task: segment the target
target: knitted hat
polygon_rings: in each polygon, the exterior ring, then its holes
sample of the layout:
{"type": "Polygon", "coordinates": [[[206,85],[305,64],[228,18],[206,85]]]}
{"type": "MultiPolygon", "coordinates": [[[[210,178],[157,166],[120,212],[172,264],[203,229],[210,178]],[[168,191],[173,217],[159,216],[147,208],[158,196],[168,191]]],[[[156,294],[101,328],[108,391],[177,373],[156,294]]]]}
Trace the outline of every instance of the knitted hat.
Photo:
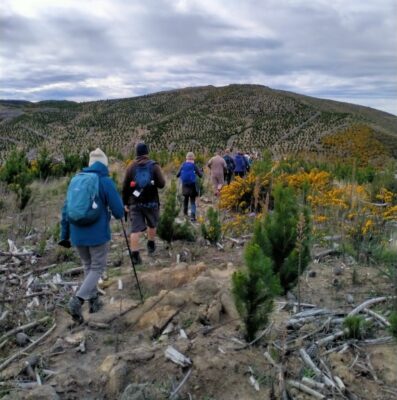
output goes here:
{"type": "Polygon", "coordinates": [[[91,152],[89,156],[89,163],[88,165],[90,166],[96,162],[100,162],[106,166],[108,166],[108,159],[104,152],[99,148],[97,148],[97,149],[91,152]]]}
{"type": "Polygon", "coordinates": [[[149,152],[148,146],[144,143],[138,143],[136,147],[136,156],[140,156],[147,155],[149,152]]]}
{"type": "Polygon", "coordinates": [[[186,160],[194,160],[195,157],[193,152],[188,152],[186,156],[186,160]]]}

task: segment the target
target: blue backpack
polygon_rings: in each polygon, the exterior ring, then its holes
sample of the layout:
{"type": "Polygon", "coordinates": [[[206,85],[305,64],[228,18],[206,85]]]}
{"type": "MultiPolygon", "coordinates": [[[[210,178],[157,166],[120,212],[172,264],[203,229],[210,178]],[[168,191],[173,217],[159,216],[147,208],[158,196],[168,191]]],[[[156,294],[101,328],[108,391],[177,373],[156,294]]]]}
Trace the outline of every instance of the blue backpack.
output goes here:
{"type": "Polygon", "coordinates": [[[192,163],[188,162],[184,162],[181,168],[180,177],[183,184],[193,184],[196,182],[195,165],[192,163]]]}
{"type": "Polygon", "coordinates": [[[136,165],[135,170],[135,174],[134,178],[136,186],[135,189],[142,192],[146,187],[152,185],[153,175],[153,171],[154,161],[150,160],[150,161],[144,164],[140,165],[136,165]]]}
{"type": "Polygon", "coordinates": [[[95,222],[99,218],[101,210],[100,211],[98,196],[99,198],[99,176],[95,173],[81,172],[73,177],[69,185],[67,192],[67,216],[70,223],[80,226],[90,225],[95,222]]]}
{"type": "Polygon", "coordinates": [[[247,163],[244,156],[239,154],[238,153],[235,157],[235,172],[245,172],[247,169],[247,163]]]}

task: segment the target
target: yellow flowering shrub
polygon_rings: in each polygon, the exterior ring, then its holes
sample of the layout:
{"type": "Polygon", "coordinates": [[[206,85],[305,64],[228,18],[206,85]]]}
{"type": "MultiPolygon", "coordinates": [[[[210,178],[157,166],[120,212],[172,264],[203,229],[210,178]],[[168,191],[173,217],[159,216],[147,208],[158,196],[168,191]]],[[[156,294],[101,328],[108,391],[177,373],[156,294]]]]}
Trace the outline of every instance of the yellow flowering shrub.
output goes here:
{"type": "Polygon", "coordinates": [[[245,178],[237,177],[228,185],[223,187],[220,193],[219,207],[222,209],[238,211],[244,211],[254,207],[256,201],[264,200],[265,193],[269,190],[270,182],[270,174],[258,177],[255,176],[254,172],[250,172],[245,178]]]}

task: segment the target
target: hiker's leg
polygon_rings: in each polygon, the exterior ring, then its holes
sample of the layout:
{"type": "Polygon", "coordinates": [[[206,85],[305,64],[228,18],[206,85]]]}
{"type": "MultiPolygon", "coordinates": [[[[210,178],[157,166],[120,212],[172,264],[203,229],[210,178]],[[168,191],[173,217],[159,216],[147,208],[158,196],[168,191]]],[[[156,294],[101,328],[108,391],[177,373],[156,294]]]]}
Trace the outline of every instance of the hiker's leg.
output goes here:
{"type": "Polygon", "coordinates": [[[132,232],[130,236],[130,246],[132,251],[138,251],[139,249],[139,244],[140,232],[132,232]]]}
{"type": "Polygon", "coordinates": [[[97,284],[102,274],[106,267],[108,251],[109,247],[109,242],[101,245],[95,246],[90,246],[89,251],[91,258],[91,266],[81,286],[75,295],[78,297],[85,300],[89,300],[97,295],[97,284]]]}
{"type": "Polygon", "coordinates": [[[185,216],[188,215],[188,209],[189,197],[188,195],[184,195],[183,206],[183,212],[185,216]]]}
{"type": "Polygon", "coordinates": [[[156,228],[148,228],[147,232],[148,240],[153,241],[155,240],[156,232],[156,228]]]}
{"type": "Polygon", "coordinates": [[[90,253],[89,248],[88,246],[77,246],[77,250],[79,254],[80,258],[84,268],[84,276],[86,277],[91,267],[91,257],[90,253]]]}
{"type": "Polygon", "coordinates": [[[196,216],[196,197],[195,195],[191,195],[190,197],[191,209],[191,216],[194,217],[196,216]]]}
{"type": "Polygon", "coordinates": [[[135,252],[139,251],[139,241],[141,233],[146,230],[146,227],[144,211],[142,208],[137,207],[133,205],[130,207],[130,211],[129,215],[130,219],[130,242],[131,252],[135,252]]]}

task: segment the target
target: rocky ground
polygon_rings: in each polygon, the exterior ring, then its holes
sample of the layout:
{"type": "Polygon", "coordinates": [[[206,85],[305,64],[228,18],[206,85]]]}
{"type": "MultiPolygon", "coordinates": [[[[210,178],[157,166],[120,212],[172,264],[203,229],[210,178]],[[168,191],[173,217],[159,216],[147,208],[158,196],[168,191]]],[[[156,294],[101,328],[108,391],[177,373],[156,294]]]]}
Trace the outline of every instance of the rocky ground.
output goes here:
{"type": "MultiPolygon", "coordinates": [[[[230,289],[231,275],[241,264],[244,242],[249,239],[224,240],[221,246],[212,246],[200,239],[195,243],[176,242],[169,249],[160,240],[154,258],[146,255],[144,238],[142,242],[143,264],[137,271],[144,298],[142,304],[121,229],[115,224],[107,278],[101,282],[103,309],[94,315],[84,311],[85,323],[79,326],[74,325],[64,306],[72,287],[66,281],[77,282],[82,278],[77,271],[70,275],[61,273],[61,281],[57,283],[55,270],[49,269],[44,276],[40,270],[54,261],[51,251],[32,267],[37,280],[51,281],[52,295],[39,295],[39,303],[47,305],[42,315],[52,318],[25,331],[29,340],[19,348],[15,343],[16,335],[9,336],[4,347],[0,338],[1,364],[17,352],[22,352],[5,367],[0,366],[0,395],[5,399],[129,399],[193,399],[197,400],[262,399],[282,398],[278,367],[282,365],[284,382],[299,381],[304,377],[321,381],[302,361],[298,349],[305,348],[335,331],[327,320],[347,313],[367,299],[391,294],[392,286],[375,268],[359,265],[349,256],[330,255],[315,259],[301,278],[301,301],[312,305],[308,309],[329,310],[327,314],[293,325],[290,319],[298,317],[294,295],[277,299],[269,328],[253,346],[244,342],[242,325],[235,309],[230,289]],[[29,350],[29,345],[47,332],[46,336],[29,350]]],[[[324,361],[331,376],[340,378],[346,388],[325,389],[328,398],[375,399],[397,399],[397,345],[390,340],[374,345],[361,340],[350,340],[340,337],[320,347],[311,356],[318,366],[324,361]]],[[[371,338],[388,338],[387,328],[377,323],[371,338]]],[[[286,384],[291,398],[298,399],[314,398],[286,384]]],[[[78,268],[80,263],[76,260],[67,264],[68,269],[78,268]]],[[[385,310],[383,301],[373,309],[380,313],[385,310]]],[[[314,247],[313,254],[320,253],[322,249],[314,247]]],[[[0,329],[1,335],[10,330],[0,329]]]]}

